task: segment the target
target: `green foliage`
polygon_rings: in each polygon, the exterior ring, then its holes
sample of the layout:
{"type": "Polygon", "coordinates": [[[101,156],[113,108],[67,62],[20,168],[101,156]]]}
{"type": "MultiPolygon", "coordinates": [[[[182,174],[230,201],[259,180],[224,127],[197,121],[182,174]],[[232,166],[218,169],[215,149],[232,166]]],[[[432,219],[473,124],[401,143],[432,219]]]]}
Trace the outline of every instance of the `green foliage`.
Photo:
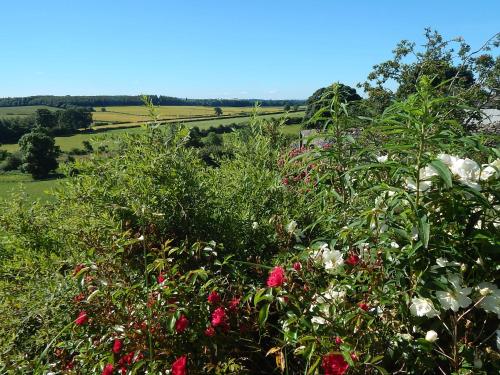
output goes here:
{"type": "Polygon", "coordinates": [[[101,373],[107,364],[127,373],[165,373],[184,355],[191,373],[326,373],[333,359],[354,373],[455,373],[497,373],[499,353],[495,344],[498,321],[495,251],[498,247],[499,152],[486,146],[488,139],[467,136],[449,111],[461,107],[462,98],[441,95],[430,77],[422,77],[407,99],[395,102],[380,115],[360,122],[337,84],[311,119],[323,123],[323,147],[292,148],[283,134],[286,119],[252,119],[248,127],[223,135],[222,145],[214,145],[231,151],[213,157],[211,166],[202,160],[203,147],[193,147],[193,137],[202,143],[201,131],[179,125],[166,128],[150,125],[143,132],[118,138],[114,150],[75,162],[78,172],[55,195],[55,201],[30,205],[21,197],[4,202],[0,215],[0,314],[5,317],[0,323],[2,372],[43,374],[49,372],[101,373]]]}
{"type": "Polygon", "coordinates": [[[216,116],[222,116],[223,112],[223,110],[219,107],[214,107],[214,112],[216,116]]]}
{"type": "Polygon", "coordinates": [[[55,144],[54,138],[50,136],[45,128],[35,127],[30,133],[26,134],[19,140],[19,144],[21,155],[22,167],[23,171],[31,174],[36,179],[47,177],[52,172],[56,170],[58,166],[57,158],[60,152],[59,148],[55,144]]]}

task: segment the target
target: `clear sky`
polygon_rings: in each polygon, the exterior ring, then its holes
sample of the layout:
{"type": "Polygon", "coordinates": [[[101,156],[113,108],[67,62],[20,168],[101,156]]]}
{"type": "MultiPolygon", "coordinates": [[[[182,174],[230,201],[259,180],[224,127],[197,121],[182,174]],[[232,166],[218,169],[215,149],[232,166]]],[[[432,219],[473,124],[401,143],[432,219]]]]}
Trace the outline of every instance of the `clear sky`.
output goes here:
{"type": "Polygon", "coordinates": [[[352,85],[364,80],[373,65],[390,57],[392,49],[399,40],[406,39],[423,42],[423,29],[430,25],[448,38],[463,36],[474,48],[500,30],[500,0],[367,0],[363,1],[305,0],[148,0],[0,0],[0,97],[43,94],[66,95],[129,94],[147,93],[196,98],[306,98],[316,89],[336,81],[352,85]]]}

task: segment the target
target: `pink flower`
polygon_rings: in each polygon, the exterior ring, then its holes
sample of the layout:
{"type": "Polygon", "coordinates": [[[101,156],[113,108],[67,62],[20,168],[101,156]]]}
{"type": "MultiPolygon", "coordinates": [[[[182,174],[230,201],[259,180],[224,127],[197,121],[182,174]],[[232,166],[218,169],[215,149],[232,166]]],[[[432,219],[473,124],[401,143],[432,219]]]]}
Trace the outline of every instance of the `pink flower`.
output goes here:
{"type": "Polygon", "coordinates": [[[350,355],[352,360],[355,361],[357,361],[359,358],[358,357],[355,353],[351,353],[350,355]]]}
{"type": "Polygon", "coordinates": [[[342,344],[343,342],[342,338],[338,336],[335,338],[335,343],[338,345],[342,344]]]}
{"type": "Polygon", "coordinates": [[[359,304],[358,302],[358,307],[363,310],[366,311],[368,311],[369,307],[368,304],[367,304],[364,302],[360,302],[359,304]]]}
{"type": "Polygon", "coordinates": [[[81,310],[78,316],[75,320],[75,324],[81,326],[87,323],[88,321],[88,317],[86,312],[81,310]]]}
{"type": "Polygon", "coordinates": [[[358,264],[360,260],[359,256],[357,254],[351,253],[347,259],[346,258],[346,263],[347,263],[352,266],[354,266],[358,264]]]}
{"type": "Polygon", "coordinates": [[[233,297],[230,302],[229,305],[229,309],[234,312],[235,311],[238,309],[240,302],[240,298],[236,297],[233,297]]]}
{"type": "Polygon", "coordinates": [[[205,335],[209,337],[211,337],[215,336],[215,329],[211,326],[209,326],[209,328],[208,326],[204,332],[205,335]]]}
{"type": "Polygon", "coordinates": [[[189,324],[189,320],[183,315],[181,315],[177,320],[175,324],[175,326],[176,332],[180,334],[184,332],[188,326],[189,324]]]}
{"type": "Polygon", "coordinates": [[[345,374],[349,367],[349,365],[341,354],[329,354],[325,356],[324,355],[321,366],[323,369],[325,375],[341,375],[345,374]]]}
{"type": "Polygon", "coordinates": [[[270,287],[279,287],[284,284],[285,278],[285,273],[283,268],[279,266],[277,266],[273,268],[269,274],[267,281],[267,286],[270,287]]]}
{"type": "Polygon", "coordinates": [[[114,371],[114,366],[111,364],[107,364],[104,368],[102,374],[103,375],[112,375],[114,371]]]}
{"type": "Polygon", "coordinates": [[[300,271],[302,267],[300,262],[295,262],[293,265],[293,269],[296,271],[300,271]]]}
{"type": "Polygon", "coordinates": [[[224,308],[220,307],[219,307],[212,313],[212,318],[211,322],[214,327],[225,325],[227,317],[224,308]]]}
{"type": "Polygon", "coordinates": [[[186,355],[184,355],[180,357],[172,364],[172,375],[187,375],[187,371],[186,367],[187,363],[187,359],[186,355]]]}
{"type": "Polygon", "coordinates": [[[160,284],[161,284],[166,280],[164,276],[163,277],[163,273],[160,273],[157,278],[157,282],[160,284]]]}
{"type": "Polygon", "coordinates": [[[217,292],[218,291],[212,291],[208,296],[208,298],[207,299],[210,304],[217,304],[222,300],[217,292]]]}
{"type": "Polygon", "coordinates": [[[122,341],[119,339],[115,339],[113,343],[113,347],[112,349],[113,353],[117,354],[121,351],[123,344],[122,346],[122,341]]]}

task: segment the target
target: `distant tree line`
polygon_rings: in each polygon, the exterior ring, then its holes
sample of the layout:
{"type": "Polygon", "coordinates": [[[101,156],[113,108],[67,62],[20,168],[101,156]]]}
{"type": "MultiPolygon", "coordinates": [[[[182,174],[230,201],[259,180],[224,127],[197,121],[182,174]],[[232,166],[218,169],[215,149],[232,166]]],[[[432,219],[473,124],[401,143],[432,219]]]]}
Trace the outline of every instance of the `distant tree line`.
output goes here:
{"type": "Polygon", "coordinates": [[[37,126],[44,129],[52,136],[71,134],[76,132],[81,128],[86,129],[90,127],[92,123],[92,114],[88,109],[78,108],[71,108],[63,110],[53,111],[46,109],[38,109],[33,116],[24,117],[0,118],[0,143],[16,143],[23,135],[28,133],[37,126]]]}
{"type": "MultiPolygon", "coordinates": [[[[127,106],[128,105],[144,105],[141,96],[135,96],[117,95],[115,96],[39,96],[0,98],[0,107],[17,106],[46,105],[60,108],[79,107],[127,106]]],[[[179,98],[167,96],[149,95],[154,105],[206,106],[217,107],[250,107],[258,103],[265,107],[269,106],[302,105],[306,102],[303,100],[271,100],[249,99],[197,99],[179,98]]]]}

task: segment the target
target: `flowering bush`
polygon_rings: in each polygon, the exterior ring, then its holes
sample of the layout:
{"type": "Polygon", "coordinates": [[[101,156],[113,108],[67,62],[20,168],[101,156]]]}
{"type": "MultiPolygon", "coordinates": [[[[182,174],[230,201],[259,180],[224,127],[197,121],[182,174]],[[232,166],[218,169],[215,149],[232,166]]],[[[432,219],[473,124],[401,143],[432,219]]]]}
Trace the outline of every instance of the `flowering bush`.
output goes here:
{"type": "Polygon", "coordinates": [[[145,135],[125,138],[117,155],[80,161],[79,172],[52,201],[27,207],[21,199],[7,202],[0,217],[2,241],[1,311],[6,323],[0,323],[2,372],[81,374],[185,374],[208,373],[220,374],[299,373],[313,374],[438,373],[495,373],[498,369],[500,294],[497,284],[499,154],[480,137],[463,134],[460,125],[449,121],[442,106],[461,105],[452,97],[435,97],[429,81],[423,78],[415,94],[406,101],[395,103],[354,138],[351,131],[358,121],[349,115],[349,106],[334,95],[328,109],[329,123],[321,137],[335,139],[328,148],[305,147],[291,153],[271,124],[253,123],[247,131],[224,140],[234,150],[232,158],[219,160],[216,168],[205,166],[194,150],[185,147],[187,132],[181,128],[173,133],[151,128],[145,135]]]}

